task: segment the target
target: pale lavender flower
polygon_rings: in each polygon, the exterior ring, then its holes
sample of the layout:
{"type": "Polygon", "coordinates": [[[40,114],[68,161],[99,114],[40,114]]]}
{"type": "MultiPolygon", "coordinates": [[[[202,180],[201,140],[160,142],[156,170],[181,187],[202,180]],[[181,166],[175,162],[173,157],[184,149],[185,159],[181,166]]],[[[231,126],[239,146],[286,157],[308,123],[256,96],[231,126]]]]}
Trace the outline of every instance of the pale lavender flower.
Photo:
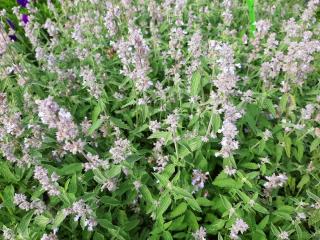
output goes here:
{"type": "Polygon", "coordinates": [[[81,123],[81,128],[83,133],[87,135],[89,132],[88,132],[91,126],[92,126],[92,122],[90,119],[89,121],[87,117],[85,117],[85,118],[81,123]]]}
{"type": "Polygon", "coordinates": [[[233,15],[230,9],[227,8],[222,14],[223,21],[226,26],[230,26],[233,20],[233,15]]]}
{"type": "Polygon", "coordinates": [[[15,156],[14,151],[15,151],[15,147],[13,143],[11,142],[7,143],[1,143],[0,146],[3,156],[10,162],[15,163],[19,163],[19,159],[15,156]]]}
{"type": "Polygon", "coordinates": [[[278,238],[278,239],[285,240],[289,240],[289,236],[288,232],[284,231],[283,231],[279,233],[278,238]]]}
{"type": "Polygon", "coordinates": [[[166,155],[160,154],[162,153],[156,153],[155,156],[157,166],[153,167],[153,170],[159,173],[162,172],[168,163],[169,161],[169,157],[166,155]]]}
{"type": "Polygon", "coordinates": [[[110,179],[109,179],[105,182],[101,188],[102,192],[105,188],[106,189],[111,192],[115,191],[118,187],[117,185],[118,183],[116,178],[112,178],[110,179]]]}
{"type": "Polygon", "coordinates": [[[58,238],[54,233],[50,233],[48,236],[48,234],[44,234],[41,238],[41,240],[58,240],[58,238]]]}
{"type": "Polygon", "coordinates": [[[205,228],[202,225],[196,232],[192,233],[192,237],[193,236],[195,240],[206,240],[207,233],[205,228]]]}
{"type": "Polygon", "coordinates": [[[63,147],[64,150],[69,151],[73,154],[81,153],[83,150],[85,145],[85,141],[84,143],[81,139],[77,139],[79,140],[68,142],[66,142],[63,147]]]}
{"type": "Polygon", "coordinates": [[[217,77],[213,82],[216,87],[217,87],[218,91],[226,95],[231,94],[236,86],[236,84],[238,80],[238,78],[235,71],[234,54],[232,49],[228,44],[219,42],[212,40],[209,43],[209,56],[217,60],[215,60],[219,67],[220,72],[217,77]]]}
{"type": "Polygon", "coordinates": [[[27,201],[27,197],[23,194],[19,194],[15,193],[14,197],[14,201],[13,201],[15,205],[17,205],[19,208],[27,211],[31,209],[30,203],[27,201]]]}
{"type": "Polygon", "coordinates": [[[270,164],[270,160],[268,156],[264,157],[259,158],[263,164],[267,164],[266,163],[270,164]]]}
{"type": "Polygon", "coordinates": [[[265,194],[267,194],[267,195],[274,189],[281,187],[283,187],[285,183],[288,179],[288,177],[284,174],[279,174],[278,176],[274,174],[271,176],[267,176],[266,179],[269,180],[265,183],[264,184],[265,190],[265,194]]]}
{"type": "Polygon", "coordinates": [[[248,230],[249,227],[246,222],[245,222],[241,219],[238,218],[234,224],[232,226],[230,234],[230,238],[234,240],[237,239],[239,239],[239,233],[243,234],[244,232],[248,230]]]}
{"type": "Polygon", "coordinates": [[[98,155],[94,155],[90,153],[89,152],[86,156],[86,160],[87,158],[88,162],[84,163],[85,172],[86,171],[97,169],[100,167],[107,168],[109,167],[109,163],[107,161],[103,160],[100,159],[98,155]]]}
{"type": "Polygon", "coordinates": [[[31,209],[36,210],[33,212],[37,215],[38,215],[42,214],[46,209],[46,206],[44,202],[40,200],[33,200],[30,205],[31,209]]]}
{"type": "Polygon", "coordinates": [[[78,221],[80,218],[87,224],[85,224],[88,228],[89,231],[92,231],[93,229],[97,224],[97,223],[94,218],[93,214],[93,210],[81,199],[80,201],[74,202],[71,208],[65,209],[66,214],[75,214],[74,221],[78,221]]]}
{"type": "Polygon", "coordinates": [[[102,93],[102,86],[99,84],[98,83],[95,75],[92,69],[89,68],[89,66],[84,66],[86,67],[81,68],[80,75],[83,79],[83,85],[88,88],[89,93],[95,97],[97,99],[99,99],[102,93]]]}
{"type": "Polygon", "coordinates": [[[3,29],[1,25],[0,28],[0,56],[5,53],[6,50],[10,42],[10,39],[6,32],[3,29]]]}
{"type": "Polygon", "coordinates": [[[43,24],[44,29],[46,29],[49,35],[52,37],[56,36],[59,32],[59,30],[55,23],[50,19],[47,19],[44,25],[43,24]]]}
{"type": "Polygon", "coordinates": [[[167,128],[168,130],[168,131],[172,132],[176,132],[178,125],[179,117],[177,113],[172,113],[174,114],[169,114],[165,120],[165,124],[169,125],[168,126],[167,128]]]}
{"type": "Polygon", "coordinates": [[[11,240],[16,239],[16,237],[13,230],[9,228],[7,228],[4,224],[2,228],[3,235],[2,235],[4,239],[5,240],[11,240]]]}
{"type": "Polygon", "coordinates": [[[139,189],[140,189],[142,185],[141,181],[137,180],[133,182],[133,184],[136,190],[139,191],[139,189]]]}
{"type": "Polygon", "coordinates": [[[229,176],[232,176],[236,174],[237,170],[236,169],[231,167],[232,166],[227,166],[224,168],[224,172],[229,176]]]}
{"type": "Polygon", "coordinates": [[[30,203],[27,199],[27,197],[23,194],[19,194],[15,193],[14,198],[14,204],[18,206],[19,208],[27,211],[32,210],[36,210],[33,212],[37,215],[41,214],[46,210],[46,206],[44,202],[40,200],[34,200],[30,203]]]}
{"type": "Polygon", "coordinates": [[[42,188],[46,191],[47,191],[50,196],[56,196],[60,194],[60,192],[58,188],[55,184],[59,177],[54,173],[53,173],[50,178],[48,175],[48,171],[42,167],[40,166],[36,166],[34,170],[34,178],[38,180],[42,186],[42,188]]]}
{"type": "Polygon", "coordinates": [[[297,213],[297,218],[296,216],[297,220],[301,221],[306,220],[307,217],[305,213],[304,212],[301,212],[297,213]]]}
{"type": "Polygon", "coordinates": [[[118,42],[113,44],[113,46],[117,51],[119,57],[123,65],[122,73],[126,76],[133,80],[136,88],[140,92],[144,92],[148,89],[153,85],[148,76],[150,69],[148,57],[150,51],[148,46],[143,38],[141,30],[131,26],[129,28],[129,36],[127,42],[123,39],[119,40],[118,42]],[[134,66],[133,70],[131,66],[134,66]]]}
{"type": "Polygon", "coordinates": [[[198,70],[198,69],[201,63],[200,60],[200,58],[202,54],[202,36],[200,31],[196,31],[191,37],[190,41],[188,43],[188,51],[191,58],[192,59],[191,64],[187,69],[186,71],[189,77],[191,77],[194,71],[198,70]]]}
{"type": "Polygon", "coordinates": [[[68,112],[64,109],[62,107],[59,111],[58,116],[59,120],[57,123],[57,140],[61,142],[63,141],[75,139],[78,133],[77,127],[73,121],[70,112],[68,112]]]}
{"type": "Polygon", "coordinates": [[[208,177],[209,173],[208,172],[204,173],[197,169],[194,169],[193,171],[192,178],[192,182],[191,182],[194,187],[195,185],[195,191],[198,191],[204,188],[205,181],[209,178],[208,177]]]}
{"type": "Polygon", "coordinates": [[[160,123],[156,120],[152,121],[150,121],[149,124],[149,128],[153,133],[158,131],[161,127],[160,123]]]}
{"type": "Polygon", "coordinates": [[[86,220],[85,219],[84,225],[87,227],[88,231],[93,231],[93,230],[98,223],[97,222],[94,218],[90,218],[86,220]]]}
{"type": "Polygon", "coordinates": [[[258,38],[262,38],[267,35],[271,26],[271,22],[268,20],[260,20],[256,22],[256,37],[258,38]]]}
{"type": "Polygon", "coordinates": [[[113,163],[117,164],[122,162],[123,161],[131,154],[130,147],[130,142],[126,139],[122,138],[118,138],[114,143],[114,145],[109,151],[113,160],[113,163]]]}
{"type": "Polygon", "coordinates": [[[237,110],[237,108],[229,103],[224,103],[223,109],[224,113],[224,120],[222,126],[222,127],[218,132],[223,134],[223,137],[221,143],[222,147],[220,151],[215,154],[217,156],[221,156],[224,158],[231,156],[234,151],[238,149],[239,145],[238,141],[235,140],[235,138],[238,133],[235,123],[242,115],[244,111],[241,111],[237,110]]]}
{"type": "Polygon", "coordinates": [[[313,104],[307,104],[301,111],[301,115],[302,119],[306,120],[310,120],[315,109],[313,104]]]}
{"type": "Polygon", "coordinates": [[[104,24],[108,31],[108,35],[111,37],[115,36],[116,35],[118,31],[118,27],[116,21],[117,18],[119,18],[121,12],[119,7],[114,5],[112,2],[108,1],[106,3],[106,14],[104,18],[104,24]]]}
{"type": "Polygon", "coordinates": [[[315,170],[315,165],[314,167],[313,161],[310,161],[307,167],[307,172],[309,172],[309,173],[315,170]]]}
{"type": "Polygon", "coordinates": [[[270,130],[266,129],[263,133],[263,140],[267,141],[268,139],[272,138],[272,132],[270,130]]]}
{"type": "Polygon", "coordinates": [[[311,20],[314,16],[316,12],[317,8],[317,7],[320,3],[320,1],[318,0],[310,0],[309,2],[308,0],[308,3],[307,7],[303,13],[302,14],[301,19],[305,22],[307,22],[311,20]]]}
{"type": "Polygon", "coordinates": [[[57,103],[53,101],[53,99],[50,95],[49,97],[43,100],[36,100],[36,104],[38,105],[38,109],[39,115],[40,118],[43,123],[48,125],[50,129],[51,128],[56,128],[58,119],[57,114],[59,110],[59,107],[57,103]]]}

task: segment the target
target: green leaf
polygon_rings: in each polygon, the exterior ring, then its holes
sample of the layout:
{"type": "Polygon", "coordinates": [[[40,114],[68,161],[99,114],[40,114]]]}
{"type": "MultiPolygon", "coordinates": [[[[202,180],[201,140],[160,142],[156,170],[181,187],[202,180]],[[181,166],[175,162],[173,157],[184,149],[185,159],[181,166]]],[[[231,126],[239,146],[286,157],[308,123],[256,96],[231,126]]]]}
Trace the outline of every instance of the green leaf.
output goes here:
{"type": "Polygon", "coordinates": [[[198,224],[197,219],[193,212],[189,210],[187,210],[185,216],[185,220],[189,227],[194,231],[198,230],[199,229],[199,225],[198,224]]]}
{"type": "Polygon", "coordinates": [[[297,152],[296,157],[299,162],[301,162],[302,159],[304,154],[304,144],[303,142],[298,140],[295,144],[297,148],[297,152]]]}
{"type": "Polygon", "coordinates": [[[291,148],[292,142],[290,137],[286,135],[284,137],[285,151],[288,157],[292,156],[291,155],[291,148]]]}
{"type": "Polygon", "coordinates": [[[68,193],[71,193],[76,194],[77,190],[77,175],[75,174],[74,173],[70,181],[68,189],[68,193]]]}
{"type": "Polygon", "coordinates": [[[320,197],[319,197],[315,194],[311,192],[308,190],[306,190],[307,195],[316,202],[320,202],[320,197]]]}
{"type": "Polygon", "coordinates": [[[286,111],[287,109],[288,97],[287,93],[286,95],[283,95],[280,100],[280,108],[282,113],[286,111]]]}
{"type": "Polygon", "coordinates": [[[163,174],[155,173],[154,174],[154,175],[163,187],[167,187],[169,183],[169,181],[167,177],[162,175],[163,174]]]}
{"type": "Polygon", "coordinates": [[[242,183],[234,180],[235,179],[229,178],[217,178],[211,183],[215,186],[222,188],[233,188],[240,189],[242,187],[242,183]]]}
{"type": "Polygon", "coordinates": [[[202,212],[201,208],[198,203],[194,198],[186,198],[186,200],[190,207],[194,210],[200,212],[202,212]]]}
{"type": "Polygon", "coordinates": [[[253,209],[261,213],[265,214],[269,214],[269,211],[265,208],[259,204],[257,203],[255,203],[253,207],[253,209]]]}
{"type": "Polygon", "coordinates": [[[258,225],[258,227],[262,230],[266,227],[269,222],[269,218],[270,218],[268,214],[267,216],[266,216],[262,219],[258,225]]]}
{"type": "Polygon", "coordinates": [[[118,176],[121,172],[121,166],[119,165],[113,165],[111,168],[106,171],[105,177],[108,179],[118,176]]]}
{"type": "Polygon", "coordinates": [[[5,181],[8,182],[13,182],[13,183],[17,182],[17,180],[15,176],[11,171],[7,163],[5,162],[1,162],[0,165],[0,175],[2,175],[5,181]]]}
{"type": "Polygon", "coordinates": [[[299,224],[296,223],[295,226],[296,231],[298,238],[299,239],[303,239],[303,236],[302,231],[299,225],[299,224]]]}
{"type": "Polygon", "coordinates": [[[130,130],[130,127],[120,119],[112,117],[110,117],[110,122],[111,120],[113,124],[118,127],[122,129],[125,129],[130,130]]]}
{"type": "Polygon", "coordinates": [[[185,212],[187,208],[187,204],[184,202],[180,203],[177,207],[176,206],[170,214],[170,218],[174,218],[181,215],[185,212]]]}
{"type": "Polygon", "coordinates": [[[172,201],[170,196],[169,193],[164,194],[166,195],[161,196],[159,200],[160,202],[159,207],[157,209],[157,215],[158,217],[163,215],[166,210],[167,210],[171,203],[171,201],[172,201]]]}
{"type": "Polygon", "coordinates": [[[156,132],[152,134],[147,138],[150,139],[159,139],[163,138],[165,140],[166,144],[167,142],[172,140],[172,133],[170,132],[164,132],[158,131],[160,132],[156,132]]]}
{"type": "Polygon", "coordinates": [[[58,228],[62,222],[63,222],[66,217],[66,216],[63,210],[62,210],[58,211],[58,212],[53,222],[53,228],[58,228]]]}
{"type": "Polygon", "coordinates": [[[41,227],[44,228],[50,223],[50,219],[48,217],[41,215],[39,215],[35,217],[34,222],[41,227]]]}
{"type": "Polygon", "coordinates": [[[13,204],[14,194],[14,187],[11,185],[7,185],[9,186],[6,186],[3,192],[3,204],[6,208],[11,209],[13,209],[15,205],[13,204]]]}
{"type": "Polygon", "coordinates": [[[115,227],[112,223],[112,222],[107,219],[97,219],[97,221],[101,227],[102,226],[104,228],[109,230],[110,229],[115,229],[115,227]]]}
{"type": "Polygon", "coordinates": [[[198,71],[194,73],[191,80],[191,96],[197,96],[201,88],[201,76],[199,72],[198,71]]]}
{"type": "Polygon", "coordinates": [[[264,103],[269,112],[271,113],[274,118],[276,115],[276,110],[274,106],[274,104],[273,104],[271,99],[265,99],[265,102],[264,103]]]}
{"type": "Polygon", "coordinates": [[[307,184],[307,182],[308,184],[310,180],[310,176],[306,174],[306,175],[303,176],[297,186],[300,190],[304,187],[303,186],[307,184]]]}
{"type": "Polygon", "coordinates": [[[256,229],[252,234],[252,239],[267,240],[265,233],[261,230],[260,229],[256,229]]]}
{"type": "Polygon", "coordinates": [[[200,206],[203,206],[208,207],[213,206],[213,202],[204,197],[200,197],[196,199],[196,200],[200,206]]]}
{"type": "Polygon", "coordinates": [[[310,152],[312,152],[317,149],[320,143],[320,138],[318,138],[314,140],[313,141],[310,146],[310,152]]]}
{"type": "Polygon", "coordinates": [[[164,240],[173,240],[171,233],[167,231],[164,231],[162,235],[162,236],[164,240]]]}
{"type": "Polygon", "coordinates": [[[193,198],[192,194],[188,191],[182,188],[174,186],[173,188],[173,192],[179,196],[187,198],[193,198]]]}
{"type": "Polygon", "coordinates": [[[103,123],[103,119],[98,119],[98,120],[94,122],[91,126],[88,131],[88,135],[92,135],[95,130],[99,129],[99,128],[102,124],[103,123]]]}
{"type": "Polygon", "coordinates": [[[105,239],[103,235],[104,234],[98,233],[100,232],[95,232],[93,238],[93,240],[105,240],[105,239]]]}
{"type": "Polygon", "coordinates": [[[60,169],[58,170],[58,174],[61,175],[71,175],[75,173],[80,172],[82,171],[83,167],[82,163],[73,163],[65,165],[60,169]]]}
{"type": "Polygon", "coordinates": [[[19,225],[18,226],[18,231],[21,236],[25,239],[29,239],[29,230],[28,230],[30,222],[32,218],[33,214],[33,212],[30,212],[25,215],[24,216],[21,220],[19,225]]]}
{"type": "Polygon", "coordinates": [[[309,218],[309,222],[308,220],[309,225],[316,225],[316,223],[318,227],[319,226],[318,223],[320,220],[320,209],[315,209],[317,210],[314,210],[311,214],[309,218]]]}
{"type": "Polygon", "coordinates": [[[102,109],[99,103],[94,107],[92,114],[92,122],[96,122],[100,113],[101,113],[102,109]]]}
{"type": "Polygon", "coordinates": [[[271,223],[271,230],[274,236],[278,236],[280,233],[278,229],[271,223]]]}
{"type": "Polygon", "coordinates": [[[140,191],[143,197],[143,201],[144,199],[147,203],[152,204],[153,204],[153,200],[154,202],[152,195],[150,191],[147,187],[147,186],[144,185],[140,187],[140,191]]]}
{"type": "Polygon", "coordinates": [[[108,196],[103,196],[102,198],[101,196],[100,202],[104,203],[105,205],[112,206],[118,206],[123,204],[118,200],[112,197],[108,196]]]}
{"type": "Polygon", "coordinates": [[[217,233],[217,231],[221,230],[224,226],[226,221],[222,219],[217,219],[216,221],[211,224],[206,226],[206,229],[208,233],[213,234],[217,233]]]}

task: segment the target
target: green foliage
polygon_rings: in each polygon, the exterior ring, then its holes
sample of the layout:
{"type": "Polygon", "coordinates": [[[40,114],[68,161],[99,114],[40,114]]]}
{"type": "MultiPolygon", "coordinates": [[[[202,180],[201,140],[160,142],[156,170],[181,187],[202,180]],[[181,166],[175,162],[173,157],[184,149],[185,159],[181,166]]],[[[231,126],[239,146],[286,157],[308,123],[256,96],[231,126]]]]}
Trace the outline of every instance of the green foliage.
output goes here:
{"type": "Polygon", "coordinates": [[[70,239],[98,240],[117,239],[121,240],[138,239],[164,240],[179,239],[234,239],[233,231],[242,239],[318,239],[320,235],[320,105],[319,4],[315,1],[228,1],[188,0],[180,6],[178,1],[107,1],[98,0],[82,1],[32,1],[30,9],[19,7],[17,17],[12,9],[17,3],[13,0],[0,2],[0,23],[0,228],[3,239],[23,240],[70,239]],[[247,226],[243,231],[237,230],[236,225],[242,219],[247,226]],[[21,24],[21,13],[29,16],[29,24],[21,24]],[[51,100],[44,111],[38,103],[51,100]],[[15,30],[9,28],[7,17],[15,24],[15,30]],[[19,193],[26,197],[24,204],[18,201],[19,193]],[[36,167],[41,167],[44,171],[37,178],[36,167]],[[7,34],[16,36],[17,40],[10,42],[7,34]]]}

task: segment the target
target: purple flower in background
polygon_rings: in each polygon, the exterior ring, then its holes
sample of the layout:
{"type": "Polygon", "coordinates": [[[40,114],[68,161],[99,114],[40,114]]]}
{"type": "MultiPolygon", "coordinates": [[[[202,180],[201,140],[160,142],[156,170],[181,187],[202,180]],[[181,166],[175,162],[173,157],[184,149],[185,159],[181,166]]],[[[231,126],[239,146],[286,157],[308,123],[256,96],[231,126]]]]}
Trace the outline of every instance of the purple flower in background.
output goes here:
{"type": "Polygon", "coordinates": [[[6,21],[10,28],[14,30],[15,30],[15,26],[13,22],[9,19],[7,17],[6,21]]]}
{"type": "Polygon", "coordinates": [[[25,8],[28,3],[29,3],[29,0],[17,0],[17,3],[21,6],[25,8]]]}
{"type": "MultiPolygon", "coordinates": [[[[13,22],[9,19],[7,17],[6,21],[9,26],[12,30],[15,30],[15,26],[13,22]]],[[[9,35],[8,35],[11,41],[17,41],[17,38],[15,34],[10,34],[10,33],[9,31],[9,35]]]]}
{"type": "Polygon", "coordinates": [[[21,21],[25,24],[27,24],[29,22],[29,18],[28,15],[24,14],[22,14],[21,19],[21,21]]]}

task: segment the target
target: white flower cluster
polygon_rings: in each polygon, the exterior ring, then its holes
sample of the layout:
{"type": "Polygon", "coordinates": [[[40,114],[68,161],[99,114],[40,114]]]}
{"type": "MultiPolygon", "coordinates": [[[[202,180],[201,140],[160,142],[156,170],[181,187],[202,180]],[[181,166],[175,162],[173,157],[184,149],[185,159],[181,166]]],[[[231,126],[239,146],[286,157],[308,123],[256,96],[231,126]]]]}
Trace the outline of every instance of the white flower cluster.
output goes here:
{"type": "Polygon", "coordinates": [[[36,166],[34,170],[34,178],[38,180],[42,186],[42,188],[46,191],[47,191],[50,196],[56,196],[60,194],[60,191],[56,183],[59,178],[59,177],[56,173],[52,173],[50,177],[48,175],[48,171],[44,168],[40,166],[36,166]]]}
{"type": "Polygon", "coordinates": [[[115,140],[114,145],[109,151],[111,155],[113,162],[113,163],[118,164],[125,160],[131,153],[130,148],[130,142],[126,139],[123,138],[119,138],[115,140]]]}
{"type": "Polygon", "coordinates": [[[85,163],[84,164],[85,171],[88,171],[92,169],[99,169],[97,168],[102,167],[106,169],[110,166],[109,165],[107,161],[100,159],[98,155],[94,155],[90,153],[89,152],[86,156],[86,159],[89,161],[85,163]]]}
{"type": "Polygon", "coordinates": [[[202,226],[196,231],[196,232],[191,235],[193,236],[195,240],[206,240],[207,233],[205,228],[202,226]]]}
{"type": "Polygon", "coordinates": [[[41,118],[42,123],[47,124],[49,128],[53,128],[57,129],[56,137],[59,142],[64,143],[64,149],[71,152],[75,154],[78,152],[82,152],[83,146],[84,148],[84,143],[79,139],[75,140],[78,136],[78,126],[73,122],[71,114],[63,108],[60,108],[58,104],[55,102],[51,96],[43,100],[36,100],[36,104],[38,105],[38,109],[40,120],[41,118]]]}
{"type": "Polygon", "coordinates": [[[10,42],[10,40],[7,34],[4,30],[2,25],[1,24],[0,22],[0,56],[5,53],[6,49],[7,49],[8,45],[10,42]]]}
{"type": "Polygon", "coordinates": [[[126,76],[133,80],[136,88],[140,92],[144,92],[152,86],[153,84],[148,76],[150,69],[148,57],[149,57],[149,48],[146,43],[143,37],[141,30],[135,27],[129,27],[129,36],[127,40],[122,39],[112,45],[117,51],[119,57],[123,65],[122,73],[126,76]],[[134,66],[133,70],[131,66],[134,66]]]}
{"type": "Polygon", "coordinates": [[[93,211],[82,199],[74,203],[71,207],[64,210],[65,215],[73,214],[75,215],[74,220],[75,221],[79,221],[77,220],[82,219],[82,222],[83,220],[85,225],[88,229],[88,231],[93,231],[93,229],[97,224],[97,223],[93,215],[93,211]]]}
{"type": "Polygon", "coordinates": [[[38,215],[43,213],[46,209],[46,206],[44,202],[40,200],[33,200],[32,202],[28,202],[27,199],[27,197],[23,194],[17,194],[17,192],[14,196],[14,204],[18,206],[19,208],[27,211],[32,210],[34,210],[34,213],[38,215]]]}
{"type": "Polygon", "coordinates": [[[208,172],[204,173],[200,171],[202,170],[196,169],[194,169],[192,175],[192,180],[191,182],[194,187],[195,185],[195,191],[198,191],[204,188],[204,185],[205,183],[208,178],[209,173],[208,172]]]}
{"type": "Polygon", "coordinates": [[[243,219],[238,218],[234,224],[232,226],[230,234],[230,238],[233,240],[235,240],[239,239],[239,233],[243,234],[244,232],[248,230],[249,227],[245,221],[243,221],[243,219]]]}
{"type": "Polygon", "coordinates": [[[285,183],[288,179],[288,177],[284,174],[279,174],[278,176],[274,174],[271,176],[267,176],[266,179],[269,180],[265,183],[264,184],[265,190],[265,194],[268,195],[269,195],[272,190],[281,187],[283,187],[285,183]]]}

